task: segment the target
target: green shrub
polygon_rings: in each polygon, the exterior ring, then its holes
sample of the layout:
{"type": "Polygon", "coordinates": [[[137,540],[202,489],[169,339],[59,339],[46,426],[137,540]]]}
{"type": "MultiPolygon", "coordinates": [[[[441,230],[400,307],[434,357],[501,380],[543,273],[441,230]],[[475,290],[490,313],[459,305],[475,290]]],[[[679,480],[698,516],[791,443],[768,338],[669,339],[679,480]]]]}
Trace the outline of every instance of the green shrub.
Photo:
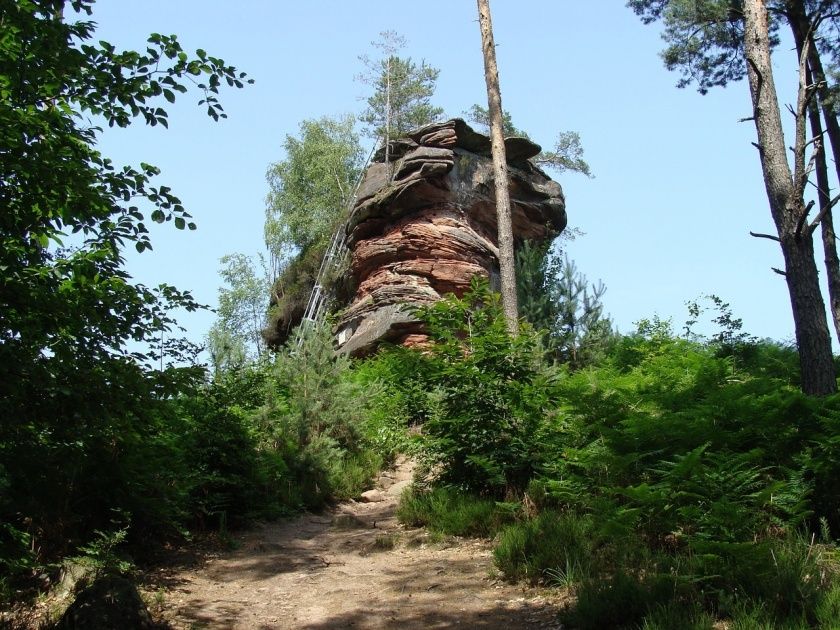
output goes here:
{"type": "Polygon", "coordinates": [[[15,588],[15,580],[36,565],[36,559],[31,550],[29,534],[14,527],[8,523],[0,523],[0,601],[11,601],[15,588]]]}
{"type": "Polygon", "coordinates": [[[507,333],[498,295],[490,291],[486,281],[475,280],[469,293],[462,299],[450,296],[418,312],[433,343],[421,356],[424,364],[415,377],[420,380],[428,393],[425,404],[421,458],[427,470],[436,472],[438,484],[457,486],[471,492],[491,495],[498,498],[522,492],[540,462],[539,427],[545,412],[553,403],[555,372],[541,365],[537,337],[527,332],[512,338],[507,333]]]}
{"type": "Polygon", "coordinates": [[[719,590],[715,595],[717,607],[726,612],[728,594],[737,593],[742,600],[731,607],[735,613],[751,608],[760,611],[763,617],[779,624],[793,623],[796,628],[798,623],[814,624],[827,615],[836,604],[837,590],[839,586],[837,568],[831,559],[835,552],[801,534],[795,533],[779,539],[753,545],[751,550],[730,558],[728,563],[717,562],[715,566],[705,565],[706,573],[711,569],[720,574],[708,582],[713,586],[717,581],[719,590]]]}
{"type": "Polygon", "coordinates": [[[662,614],[662,609],[667,607],[673,619],[674,606],[683,606],[679,603],[674,604],[675,592],[674,578],[666,575],[656,575],[640,577],[619,570],[608,579],[593,579],[585,581],[577,591],[577,602],[564,614],[564,622],[581,630],[601,630],[607,628],[638,628],[649,614],[655,619],[662,614]]]}
{"type": "Polygon", "coordinates": [[[694,606],[676,601],[672,601],[666,604],[658,604],[648,611],[643,620],[640,630],[712,630],[716,628],[714,616],[695,605],[694,606]]]}
{"type": "Polygon", "coordinates": [[[397,511],[397,517],[401,523],[414,527],[425,527],[434,532],[447,535],[479,537],[492,537],[504,524],[512,521],[516,516],[514,506],[479,497],[451,488],[435,488],[426,493],[408,490],[402,495],[397,511]]]}
{"type": "MultiPolygon", "coordinates": [[[[734,630],[809,630],[813,627],[804,618],[779,620],[770,615],[761,604],[746,604],[736,610],[728,621],[727,628],[734,630]]],[[[822,630],[822,628],[833,628],[830,626],[817,626],[822,630]]]]}
{"type": "Polygon", "coordinates": [[[739,367],[731,356],[721,356],[715,348],[670,337],[666,326],[650,324],[642,335],[625,338],[607,366],[573,373],[557,381],[560,411],[544,420],[539,431],[544,451],[539,475],[528,492],[538,505],[598,513],[608,525],[620,530],[637,529],[655,545],[685,546],[691,539],[732,542],[745,541],[774,532],[795,530],[809,519],[834,513],[837,465],[831,440],[838,432],[836,397],[811,399],[777,377],[739,367]]]}
{"type": "Polygon", "coordinates": [[[321,325],[305,332],[299,345],[293,344],[278,354],[269,370],[264,404],[250,414],[250,422],[260,451],[279,454],[289,477],[285,482],[284,499],[292,509],[318,508],[331,501],[354,497],[368,487],[376,473],[397,448],[399,437],[382,435],[381,430],[397,432],[397,428],[386,424],[377,413],[377,407],[386,397],[384,388],[375,375],[357,374],[349,357],[334,354],[329,326],[321,325]]]}
{"type": "Polygon", "coordinates": [[[396,453],[414,450],[416,442],[409,438],[409,429],[422,424],[427,419],[428,403],[428,390],[423,376],[427,366],[422,354],[400,346],[389,346],[381,349],[375,356],[359,361],[354,367],[354,379],[366,390],[373,388],[374,395],[364,422],[364,432],[372,446],[387,458],[392,458],[396,453]]]}
{"type": "Polygon", "coordinates": [[[823,591],[815,610],[816,624],[817,627],[835,630],[840,627],[840,580],[834,579],[823,591]]]}
{"type": "Polygon", "coordinates": [[[591,518],[552,511],[543,511],[536,518],[515,523],[504,529],[494,550],[494,562],[508,580],[525,579],[533,583],[540,581],[566,586],[570,586],[590,576],[596,568],[598,543],[591,518]]]}

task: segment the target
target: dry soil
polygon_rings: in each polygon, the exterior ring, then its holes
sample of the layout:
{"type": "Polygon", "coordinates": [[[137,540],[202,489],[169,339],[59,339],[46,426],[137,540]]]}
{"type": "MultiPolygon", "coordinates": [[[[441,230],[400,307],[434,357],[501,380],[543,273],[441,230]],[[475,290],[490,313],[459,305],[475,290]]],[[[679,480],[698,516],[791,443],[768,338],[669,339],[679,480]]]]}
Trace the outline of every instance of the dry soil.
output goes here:
{"type": "Polygon", "coordinates": [[[507,584],[494,575],[490,541],[452,539],[433,543],[422,530],[406,529],[396,521],[395,510],[400,492],[411,482],[411,462],[402,459],[394,469],[381,475],[372,502],[350,501],[322,514],[308,514],[289,520],[264,524],[242,535],[235,551],[203,558],[196,567],[163,570],[152,578],[146,592],[159,619],[174,628],[255,629],[322,629],[345,628],[381,629],[474,628],[481,629],[562,628],[556,618],[563,597],[528,587],[507,584]]]}

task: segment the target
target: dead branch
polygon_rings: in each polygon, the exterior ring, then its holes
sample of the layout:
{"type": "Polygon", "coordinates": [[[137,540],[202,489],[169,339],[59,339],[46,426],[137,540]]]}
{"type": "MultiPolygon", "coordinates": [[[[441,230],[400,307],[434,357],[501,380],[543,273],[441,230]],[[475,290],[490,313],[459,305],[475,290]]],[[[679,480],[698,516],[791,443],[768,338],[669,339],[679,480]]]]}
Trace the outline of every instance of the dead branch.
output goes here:
{"type": "MultiPolygon", "coordinates": [[[[840,194],[832,198],[820,211],[813,221],[808,226],[809,235],[813,233],[823,219],[840,200],[840,194]]],[[[809,203],[813,205],[813,201],[809,203]]]]}
{"type": "Polygon", "coordinates": [[[749,234],[754,237],[768,239],[776,242],[780,242],[780,239],[776,236],[769,234],[761,233],[757,233],[750,231],[749,234]]]}
{"type": "MultiPolygon", "coordinates": [[[[806,145],[806,116],[808,105],[814,93],[814,89],[809,89],[807,78],[807,57],[809,50],[810,43],[807,38],[802,46],[799,57],[797,103],[795,117],[794,166],[794,182],[796,198],[801,199],[804,195],[809,172],[808,167],[812,166],[814,156],[807,167],[805,161],[806,145]]],[[[797,229],[798,234],[808,213],[800,219],[797,229]]]]}

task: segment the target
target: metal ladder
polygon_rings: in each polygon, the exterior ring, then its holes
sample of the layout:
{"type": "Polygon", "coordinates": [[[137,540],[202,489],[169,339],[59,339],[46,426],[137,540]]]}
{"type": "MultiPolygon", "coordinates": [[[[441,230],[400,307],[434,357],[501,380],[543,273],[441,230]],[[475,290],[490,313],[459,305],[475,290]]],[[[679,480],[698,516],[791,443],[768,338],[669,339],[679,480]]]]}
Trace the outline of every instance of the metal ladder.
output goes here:
{"type": "Polygon", "coordinates": [[[310,294],[304,315],[298,328],[296,344],[299,348],[302,343],[305,333],[321,321],[326,311],[329,296],[324,289],[324,282],[328,273],[332,271],[340,264],[346,241],[346,221],[338,229],[334,234],[326,253],[321,263],[315,284],[310,294]]]}

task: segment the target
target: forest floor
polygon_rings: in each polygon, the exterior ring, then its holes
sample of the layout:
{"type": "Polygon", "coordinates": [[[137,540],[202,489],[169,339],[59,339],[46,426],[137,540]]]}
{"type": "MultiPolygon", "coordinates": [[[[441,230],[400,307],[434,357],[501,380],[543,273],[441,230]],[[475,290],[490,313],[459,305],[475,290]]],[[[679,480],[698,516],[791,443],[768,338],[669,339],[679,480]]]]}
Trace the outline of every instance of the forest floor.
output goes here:
{"type": "Polygon", "coordinates": [[[557,615],[565,600],[561,593],[505,583],[493,571],[491,541],[449,538],[435,541],[422,530],[408,529],[396,522],[395,511],[401,491],[411,482],[412,464],[403,458],[393,470],[384,472],[378,480],[376,502],[345,502],[328,511],[260,525],[237,538],[236,550],[200,557],[185,565],[159,569],[147,575],[145,594],[157,619],[166,627],[178,629],[212,628],[237,630],[362,628],[367,629],[398,628],[402,630],[457,627],[484,629],[561,628],[557,615]]]}

